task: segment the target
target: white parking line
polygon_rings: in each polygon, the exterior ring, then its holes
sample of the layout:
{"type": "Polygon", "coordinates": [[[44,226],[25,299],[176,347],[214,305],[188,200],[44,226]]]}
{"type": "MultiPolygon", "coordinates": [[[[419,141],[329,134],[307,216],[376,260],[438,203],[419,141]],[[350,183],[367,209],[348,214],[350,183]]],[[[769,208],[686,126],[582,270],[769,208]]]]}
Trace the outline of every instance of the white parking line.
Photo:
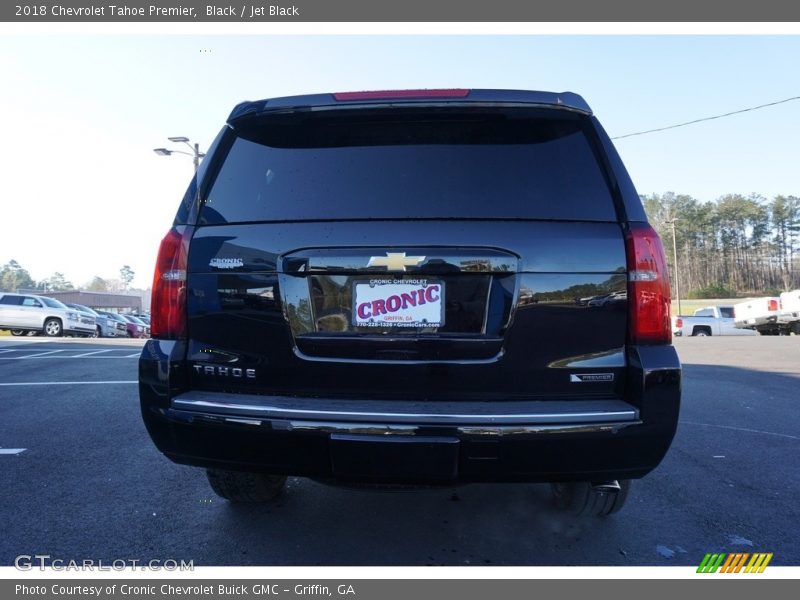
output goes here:
{"type": "Polygon", "coordinates": [[[12,349],[7,349],[3,350],[0,350],[0,353],[14,352],[16,350],[12,349]]]}
{"type": "Polygon", "coordinates": [[[788,434],[745,428],[717,424],[713,424],[696,422],[680,420],[679,423],[684,424],[725,429],[736,431],[761,434],[797,440],[800,440],[800,437],[788,434]]]}
{"type": "Polygon", "coordinates": [[[59,382],[26,382],[4,383],[0,383],[0,386],[35,386],[58,385],[94,385],[117,384],[135,384],[139,381],[133,380],[131,381],[81,381],[59,382]]]}
{"type": "Polygon", "coordinates": [[[25,451],[27,449],[23,448],[12,448],[4,449],[0,448],[0,455],[15,455],[25,451]]]}
{"type": "Polygon", "coordinates": [[[104,350],[100,350],[79,354],[70,356],[69,358],[76,358],[89,356],[107,352],[108,352],[112,351],[108,349],[104,350]]]}
{"type": "Polygon", "coordinates": [[[51,351],[43,352],[35,354],[27,355],[20,357],[14,357],[19,360],[23,359],[34,358],[38,358],[42,356],[63,352],[65,350],[53,350],[51,351]]]}
{"type": "MultiPolygon", "coordinates": [[[[27,354],[23,356],[0,356],[0,361],[35,359],[57,359],[62,360],[85,357],[92,359],[127,359],[140,356],[139,352],[131,354],[112,356],[100,356],[96,355],[104,352],[119,351],[118,349],[105,350],[83,353],[75,355],[62,354],[56,355],[49,353],[31,354],[27,354]]],[[[62,350],[57,350],[52,352],[67,352],[76,351],[73,349],[66,349],[62,350]]],[[[30,352],[28,351],[18,351],[19,352],[30,352]]]]}

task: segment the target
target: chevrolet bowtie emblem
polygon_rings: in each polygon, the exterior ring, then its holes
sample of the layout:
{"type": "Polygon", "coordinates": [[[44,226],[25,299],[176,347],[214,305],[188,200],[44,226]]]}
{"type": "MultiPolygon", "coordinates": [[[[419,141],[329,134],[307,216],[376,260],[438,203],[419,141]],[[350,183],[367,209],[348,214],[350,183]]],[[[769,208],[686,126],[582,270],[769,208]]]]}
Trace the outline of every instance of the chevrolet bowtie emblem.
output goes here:
{"type": "Polygon", "coordinates": [[[401,271],[405,272],[407,266],[418,266],[425,260],[426,256],[406,256],[406,252],[398,253],[393,253],[387,252],[385,257],[374,256],[370,257],[367,267],[380,266],[386,267],[388,271],[401,271]]]}

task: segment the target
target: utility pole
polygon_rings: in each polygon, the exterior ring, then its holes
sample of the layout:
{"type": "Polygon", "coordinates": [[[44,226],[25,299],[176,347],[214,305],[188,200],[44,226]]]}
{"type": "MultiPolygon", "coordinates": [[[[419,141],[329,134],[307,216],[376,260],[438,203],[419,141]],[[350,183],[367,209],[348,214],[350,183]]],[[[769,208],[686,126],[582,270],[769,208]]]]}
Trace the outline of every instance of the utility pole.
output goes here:
{"type": "Polygon", "coordinates": [[[678,316],[682,314],[681,305],[679,274],[676,241],[676,227],[675,223],[679,219],[673,218],[664,223],[671,225],[673,251],[675,282],[676,299],[678,307],[678,316]]]}

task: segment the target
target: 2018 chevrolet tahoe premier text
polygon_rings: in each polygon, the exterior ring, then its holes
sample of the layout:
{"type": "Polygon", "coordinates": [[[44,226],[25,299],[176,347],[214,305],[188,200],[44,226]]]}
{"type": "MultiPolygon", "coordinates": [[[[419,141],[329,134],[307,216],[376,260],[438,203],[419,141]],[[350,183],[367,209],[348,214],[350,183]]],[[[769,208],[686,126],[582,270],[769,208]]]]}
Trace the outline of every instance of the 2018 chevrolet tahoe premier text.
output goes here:
{"type": "Polygon", "coordinates": [[[669,288],[662,244],[646,220],[641,202],[613,145],[583,99],[572,93],[454,89],[307,95],[242,103],[234,109],[192,182],[161,245],[153,285],[152,336],[143,349],[139,366],[141,409],[148,430],[158,448],[175,462],[204,467],[216,493],[233,501],[266,500],[278,494],[287,476],[304,476],[333,483],[367,485],[442,485],[469,482],[551,482],[557,505],[578,512],[606,515],[622,507],[630,480],[644,476],[660,463],[672,441],[679,413],[681,370],[671,339],[669,288]],[[576,298],[613,294],[621,301],[601,306],[580,305],[576,298]]]}

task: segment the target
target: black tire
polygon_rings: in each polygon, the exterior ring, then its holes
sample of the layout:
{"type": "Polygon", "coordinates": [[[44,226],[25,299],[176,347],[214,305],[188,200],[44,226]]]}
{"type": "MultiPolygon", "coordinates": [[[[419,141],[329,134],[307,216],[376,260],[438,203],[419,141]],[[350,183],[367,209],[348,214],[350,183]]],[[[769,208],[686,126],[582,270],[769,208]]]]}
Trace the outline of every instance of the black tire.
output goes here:
{"type": "Polygon", "coordinates": [[[17,329],[13,329],[11,330],[10,331],[12,336],[18,336],[16,337],[28,335],[29,331],[27,330],[17,329]]]}
{"type": "Polygon", "coordinates": [[[596,487],[588,482],[561,482],[551,484],[554,503],[557,508],[576,516],[587,517],[591,516],[604,517],[620,511],[627,499],[630,487],[630,480],[620,480],[619,485],[619,490],[615,491],[609,487],[596,487]]]}
{"type": "Polygon", "coordinates": [[[99,338],[103,337],[102,334],[102,330],[100,326],[97,326],[95,333],[90,337],[95,338],[99,338]]]}
{"type": "Polygon", "coordinates": [[[134,337],[132,333],[129,331],[127,331],[127,336],[128,338],[132,338],[134,337]]]}
{"type": "Polygon", "coordinates": [[[693,331],[692,336],[711,336],[711,331],[706,328],[695,328],[693,331]]]}
{"type": "Polygon", "coordinates": [[[63,329],[61,320],[56,318],[49,318],[44,322],[43,332],[45,336],[50,337],[61,337],[63,334],[63,329]]]}
{"type": "Polygon", "coordinates": [[[232,502],[250,503],[270,501],[279,495],[283,489],[286,481],[286,477],[259,473],[252,473],[212,469],[206,471],[208,480],[214,492],[219,496],[232,502]]]}

